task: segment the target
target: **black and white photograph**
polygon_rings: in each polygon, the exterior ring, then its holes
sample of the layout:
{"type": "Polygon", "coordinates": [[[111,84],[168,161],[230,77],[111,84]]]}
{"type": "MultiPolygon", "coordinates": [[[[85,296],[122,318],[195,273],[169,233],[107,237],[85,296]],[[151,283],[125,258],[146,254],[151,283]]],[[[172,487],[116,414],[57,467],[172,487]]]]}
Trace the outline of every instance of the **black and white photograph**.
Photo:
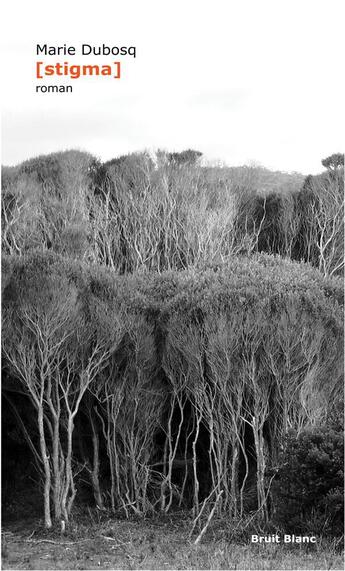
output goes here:
{"type": "Polygon", "coordinates": [[[345,4],[339,0],[125,0],[73,1],[13,0],[2,9],[1,280],[1,530],[2,570],[341,570],[344,564],[344,222],[345,80],[343,69],[345,4]]]}

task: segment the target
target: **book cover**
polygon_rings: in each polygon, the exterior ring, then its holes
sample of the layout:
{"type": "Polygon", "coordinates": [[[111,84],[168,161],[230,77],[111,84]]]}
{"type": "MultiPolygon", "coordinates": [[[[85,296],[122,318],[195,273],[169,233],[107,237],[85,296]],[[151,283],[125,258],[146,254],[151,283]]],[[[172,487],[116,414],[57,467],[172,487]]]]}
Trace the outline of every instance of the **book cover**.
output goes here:
{"type": "Polygon", "coordinates": [[[148,0],[49,3],[37,0],[9,3],[3,8],[2,127],[2,569],[342,569],[343,525],[343,313],[344,223],[344,78],[341,65],[344,6],[342,2],[250,0],[178,1],[171,3],[148,0]]]}

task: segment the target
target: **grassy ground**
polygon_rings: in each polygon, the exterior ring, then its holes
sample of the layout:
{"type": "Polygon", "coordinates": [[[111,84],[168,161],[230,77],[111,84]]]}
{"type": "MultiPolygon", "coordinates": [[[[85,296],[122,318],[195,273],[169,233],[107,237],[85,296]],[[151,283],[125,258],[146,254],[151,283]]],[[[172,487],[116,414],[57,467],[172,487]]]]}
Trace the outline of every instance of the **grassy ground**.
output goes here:
{"type": "Polygon", "coordinates": [[[230,539],[229,532],[224,525],[208,530],[200,544],[194,545],[194,537],[189,539],[190,519],[177,515],[173,518],[163,518],[152,520],[138,521],[116,520],[105,515],[99,516],[90,511],[88,519],[83,518],[81,523],[72,522],[69,530],[63,535],[57,532],[46,532],[40,528],[38,520],[13,521],[4,526],[2,541],[2,569],[62,569],[66,570],[79,569],[83,570],[94,569],[191,569],[268,570],[293,569],[298,570],[343,569],[343,559],[335,542],[320,541],[315,545],[278,545],[274,544],[254,545],[250,543],[250,535],[240,543],[230,539]]]}

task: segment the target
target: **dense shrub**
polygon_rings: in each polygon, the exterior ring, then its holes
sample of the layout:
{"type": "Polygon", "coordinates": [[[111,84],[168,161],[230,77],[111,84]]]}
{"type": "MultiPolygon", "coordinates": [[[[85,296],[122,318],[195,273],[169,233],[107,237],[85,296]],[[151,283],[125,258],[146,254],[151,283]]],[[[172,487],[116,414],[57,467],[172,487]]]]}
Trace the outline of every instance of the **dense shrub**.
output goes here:
{"type": "Polygon", "coordinates": [[[343,534],[344,505],[343,490],[344,473],[343,466],[344,445],[342,429],[337,431],[328,427],[320,427],[304,430],[298,437],[294,431],[286,439],[285,448],[280,458],[280,465],[273,486],[273,494],[276,512],[276,520],[288,532],[307,534],[343,534]]]}
{"type": "MultiPolygon", "coordinates": [[[[77,151],[67,151],[38,157],[25,162],[14,168],[5,170],[6,174],[2,183],[2,252],[9,254],[22,255],[35,250],[43,251],[50,249],[60,252],[69,253],[66,247],[66,234],[73,233],[85,234],[89,238],[89,211],[88,202],[89,188],[92,183],[92,170],[95,161],[91,155],[77,151]]],[[[87,248],[78,247],[77,254],[81,259],[87,248]]]]}
{"type": "MultiPolygon", "coordinates": [[[[40,427],[50,458],[54,458],[54,442],[49,435],[58,413],[62,427],[56,429],[60,451],[55,464],[46,463],[45,468],[52,497],[59,498],[59,487],[55,490],[56,474],[63,473],[62,466],[70,466],[67,481],[71,509],[75,494],[74,471],[79,464],[88,471],[98,506],[103,506],[100,475],[112,509],[143,514],[158,510],[167,511],[176,505],[192,507],[196,516],[203,500],[213,503],[215,490],[224,490],[216,507],[219,513],[234,517],[243,514],[246,508],[246,495],[255,490],[256,505],[265,513],[265,472],[270,463],[275,462],[286,431],[291,426],[301,433],[304,429],[326,421],[341,386],[342,283],[325,278],[308,266],[265,255],[254,257],[233,257],[226,263],[181,272],[143,273],[121,276],[107,269],[88,265],[50,253],[23,257],[4,258],[5,276],[3,299],[3,364],[13,390],[24,391],[44,420],[45,428],[40,427]],[[65,445],[66,420],[82,413],[93,435],[92,442],[85,453],[65,445]]],[[[55,512],[69,514],[69,508],[56,501],[55,512]]],[[[77,429],[72,422],[68,426],[70,438],[77,429]]],[[[328,502],[336,501],[335,490],[328,502]]]]}

